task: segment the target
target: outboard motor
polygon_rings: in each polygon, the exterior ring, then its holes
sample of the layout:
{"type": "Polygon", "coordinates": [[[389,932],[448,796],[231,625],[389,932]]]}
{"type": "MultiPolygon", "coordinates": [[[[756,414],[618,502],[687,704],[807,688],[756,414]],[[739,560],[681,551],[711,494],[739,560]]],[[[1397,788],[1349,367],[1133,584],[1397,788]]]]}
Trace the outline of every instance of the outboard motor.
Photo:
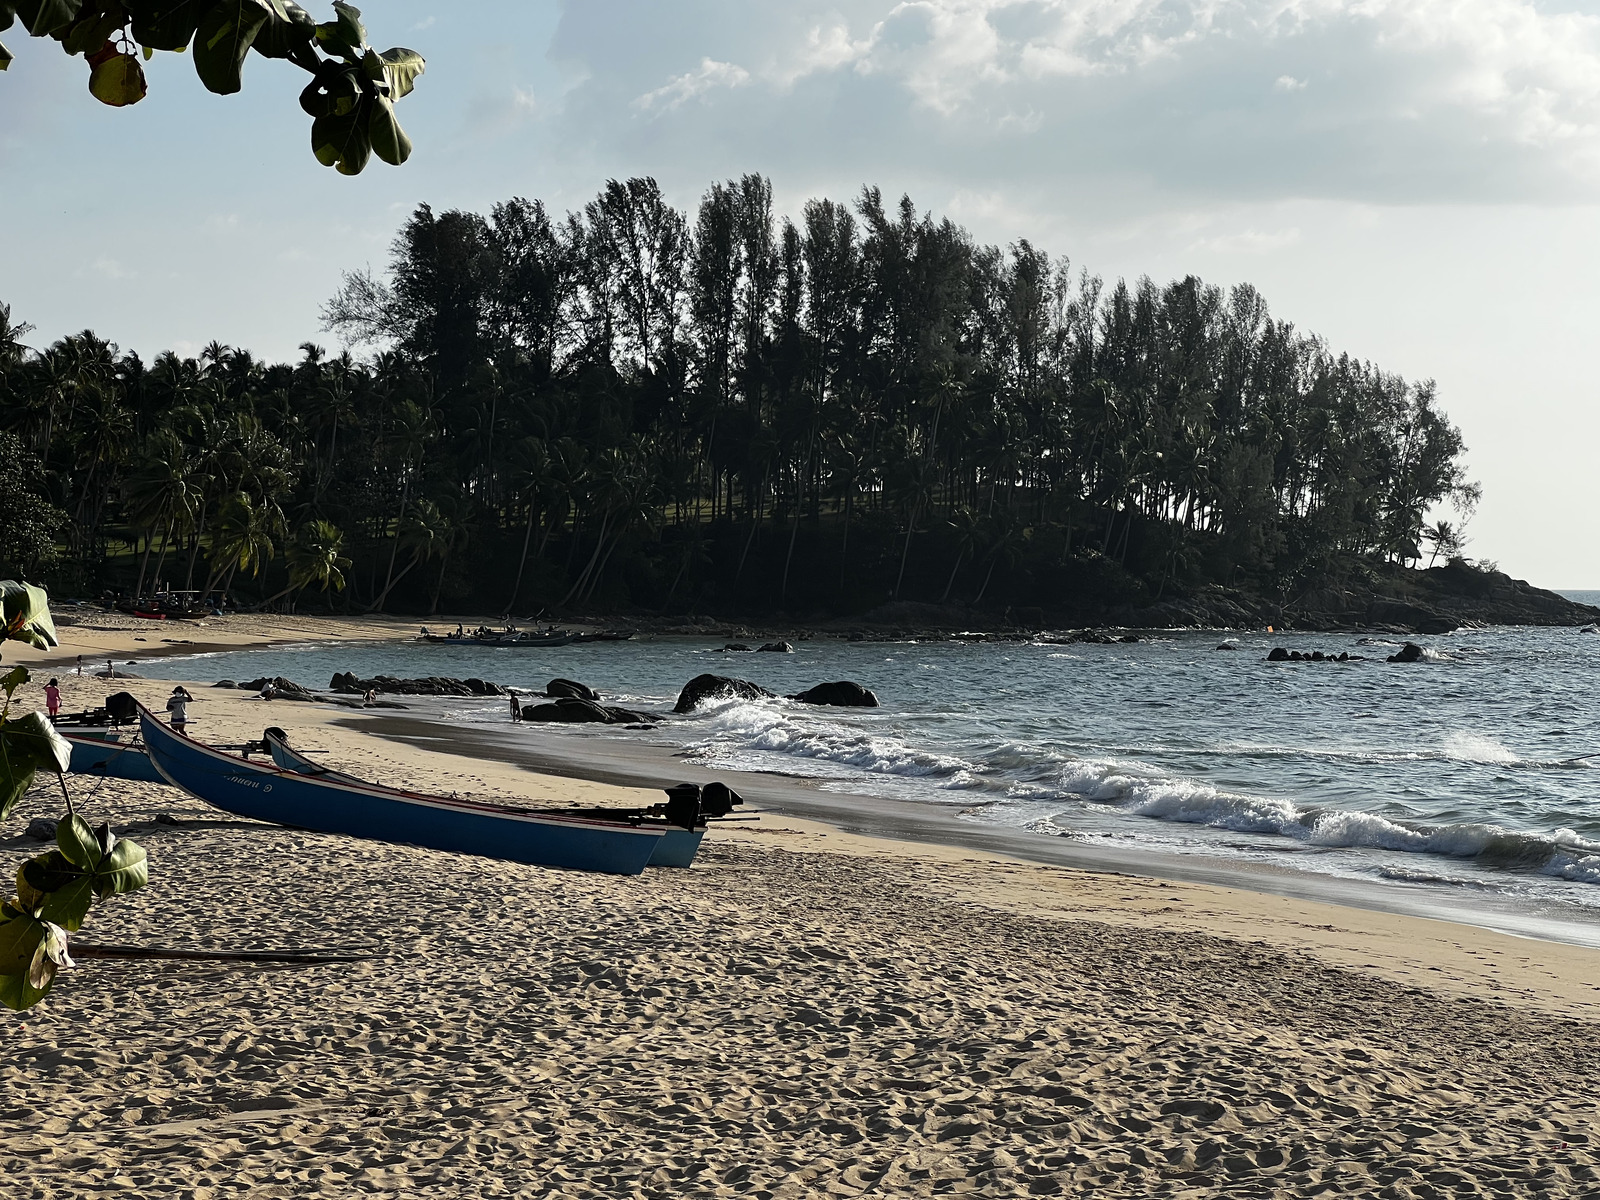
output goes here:
{"type": "Polygon", "coordinates": [[[105,702],[105,707],[110,723],[118,725],[135,721],[138,716],[138,703],[135,697],[127,692],[120,692],[108,696],[105,702]]]}
{"type": "Polygon", "coordinates": [[[669,823],[693,830],[702,823],[702,790],[700,786],[692,783],[681,783],[665,789],[668,799],[664,809],[664,814],[669,823]]]}
{"type": "Polygon", "coordinates": [[[270,753],[271,749],[269,739],[275,739],[284,745],[288,745],[288,737],[286,731],[277,727],[266,727],[263,732],[262,740],[248,742],[243,745],[242,752],[247,757],[253,753],[270,753]]]}
{"type": "Polygon", "coordinates": [[[743,803],[742,797],[726,785],[720,782],[713,781],[702,787],[700,797],[700,808],[704,818],[718,818],[728,816],[734,807],[743,803]]]}

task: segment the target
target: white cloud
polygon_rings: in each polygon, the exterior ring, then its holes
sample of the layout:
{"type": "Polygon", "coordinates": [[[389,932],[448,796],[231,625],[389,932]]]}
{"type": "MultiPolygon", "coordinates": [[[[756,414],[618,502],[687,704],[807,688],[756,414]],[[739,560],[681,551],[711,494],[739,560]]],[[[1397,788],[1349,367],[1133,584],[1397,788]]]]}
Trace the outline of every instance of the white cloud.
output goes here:
{"type": "Polygon", "coordinates": [[[666,84],[635,99],[632,105],[641,110],[659,109],[668,110],[675,109],[688,100],[714,89],[741,87],[750,81],[750,73],[742,67],[726,62],[716,61],[708,57],[703,59],[697,69],[674,77],[666,84]]]}
{"type": "Polygon", "coordinates": [[[1188,251],[1230,256],[1237,255],[1255,256],[1267,254],[1296,245],[1301,241],[1301,230],[1296,227],[1281,230],[1267,231],[1253,229],[1196,240],[1189,245],[1188,251]]]}
{"type": "Polygon", "coordinates": [[[1060,178],[1058,165],[1123,175],[1161,191],[1290,196],[1345,195],[1374,201],[1600,195],[1600,17],[1552,8],[1563,0],[827,0],[795,0],[779,9],[715,0],[665,13],[635,0],[612,0],[596,9],[567,4],[557,58],[587,72],[571,107],[600,134],[622,113],[675,111],[694,99],[698,115],[675,134],[704,146],[758,146],[774,128],[794,155],[836,159],[844,146],[871,163],[915,159],[924,172],[990,171],[994,146],[1039,142],[1037,162],[1007,168],[1044,184],[1060,178]],[[1262,79],[1299,98],[1293,106],[1263,104],[1262,79]],[[640,94],[639,79],[666,81],[640,94]]]}
{"type": "Polygon", "coordinates": [[[137,278],[138,272],[125,266],[121,261],[103,254],[79,269],[77,273],[78,277],[93,275],[115,281],[137,278]]]}

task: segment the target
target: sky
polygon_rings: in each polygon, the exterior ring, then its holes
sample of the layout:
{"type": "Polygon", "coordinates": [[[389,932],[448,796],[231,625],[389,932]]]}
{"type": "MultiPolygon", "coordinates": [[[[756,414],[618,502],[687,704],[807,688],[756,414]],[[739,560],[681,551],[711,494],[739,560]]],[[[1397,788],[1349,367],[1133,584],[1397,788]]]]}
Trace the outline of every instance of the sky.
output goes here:
{"type": "Polygon", "coordinates": [[[17,59],[0,78],[0,300],[37,328],[32,345],[86,328],[142,355],[222,341],[270,358],[296,358],[302,341],[338,346],[317,315],[346,270],[383,267],[397,226],[418,203],[481,210],[512,195],[543,199],[556,212],[583,205],[609,178],[651,174],[679,207],[692,208],[709,183],[755,170],[771,177],[780,210],[796,215],[809,196],[849,199],[870,183],[1002,245],[1022,237],[1107,279],[1196,275],[1215,285],[1256,284],[1277,316],[1408,379],[1436,379],[1442,405],[1463,431],[1484,499],[1467,527],[1468,553],[1545,587],[1600,589],[1592,458],[1600,440],[1590,333],[1600,320],[1600,0],[784,0],[434,0],[366,4],[370,42],[411,47],[428,58],[428,71],[398,110],[417,151],[399,170],[374,161],[360,178],[341,178],[312,159],[297,68],[251,56],[242,94],[215,98],[201,89],[186,55],[157,54],[144,103],[111,111],[89,97],[85,63],[14,28],[1,36],[17,59]]]}

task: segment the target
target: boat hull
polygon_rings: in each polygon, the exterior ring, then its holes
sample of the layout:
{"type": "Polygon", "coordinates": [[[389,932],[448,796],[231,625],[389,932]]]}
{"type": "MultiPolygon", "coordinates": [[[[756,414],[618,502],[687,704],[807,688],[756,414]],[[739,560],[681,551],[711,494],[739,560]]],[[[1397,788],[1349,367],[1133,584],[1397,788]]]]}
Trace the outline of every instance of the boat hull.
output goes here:
{"type": "MultiPolygon", "coordinates": [[[[706,830],[670,826],[658,827],[663,830],[648,863],[652,867],[688,868],[692,865],[706,830]]],[[[264,741],[276,767],[283,771],[319,779],[351,784],[358,787],[369,786],[366,781],[326,767],[287,745],[269,732],[264,741]]]]}
{"type": "Polygon", "coordinates": [[[58,730],[72,746],[69,772],[164,784],[168,781],[158,773],[142,745],[134,745],[108,740],[107,735],[89,736],[58,730]]]}
{"type": "Polygon", "coordinates": [[[285,772],[212,749],[175,732],[141,708],[141,729],[153,766],[168,781],[213,806],[236,815],[287,826],[536,865],[637,876],[650,861],[662,835],[661,829],[517,812],[496,805],[445,797],[430,797],[285,772]]]}
{"type": "Polygon", "coordinates": [[[705,833],[705,829],[669,828],[663,835],[658,846],[652,855],[649,865],[654,867],[691,868],[705,833]]]}

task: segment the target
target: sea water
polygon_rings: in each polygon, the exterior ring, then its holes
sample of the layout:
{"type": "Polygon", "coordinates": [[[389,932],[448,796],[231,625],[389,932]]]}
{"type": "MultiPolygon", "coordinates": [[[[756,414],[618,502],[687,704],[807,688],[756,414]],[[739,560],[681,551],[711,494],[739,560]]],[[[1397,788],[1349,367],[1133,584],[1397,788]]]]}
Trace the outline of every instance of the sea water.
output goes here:
{"type": "MultiPolygon", "coordinates": [[[[1403,639],[1378,635],[1169,632],[1131,644],[798,641],[792,654],[722,652],[720,641],[672,636],[529,650],[415,643],[314,645],[140,662],[139,674],[182,679],[284,675],[310,687],[326,686],[332,674],[477,677],[535,690],[558,675],[596,686],[610,703],[667,715],[685,681],[704,671],[750,679],[781,695],[829,680],[852,679],[878,693],[877,709],[820,708],[786,700],[721,700],[648,730],[540,726],[542,736],[640,739],[672,747],[713,770],[774,772],[808,778],[824,789],[939,806],[969,821],[1151,850],[1271,861],[1309,871],[1523,896],[1553,903],[1600,907],[1600,635],[1571,628],[1495,628],[1427,638],[1424,662],[1388,664],[1403,639]],[[1353,656],[1350,662],[1267,662],[1266,654],[1275,646],[1353,656]]],[[[504,701],[448,700],[428,710],[451,721],[510,722],[504,701]]]]}

